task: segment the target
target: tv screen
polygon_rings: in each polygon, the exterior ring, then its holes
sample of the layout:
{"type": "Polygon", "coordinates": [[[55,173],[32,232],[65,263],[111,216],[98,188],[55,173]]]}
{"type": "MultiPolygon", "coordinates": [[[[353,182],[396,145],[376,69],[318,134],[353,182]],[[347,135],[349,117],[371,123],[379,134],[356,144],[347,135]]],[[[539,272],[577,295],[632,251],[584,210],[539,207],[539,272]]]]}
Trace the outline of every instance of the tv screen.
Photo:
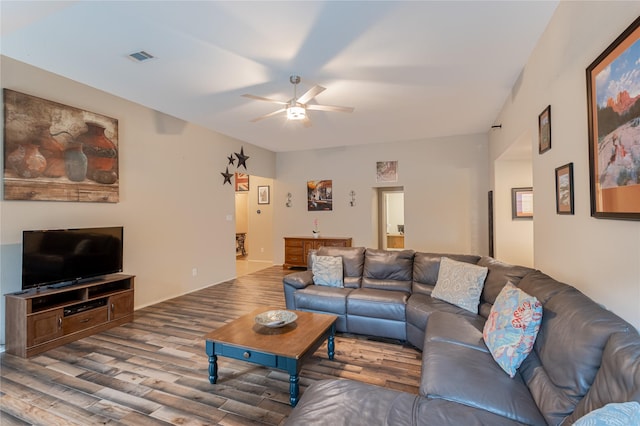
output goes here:
{"type": "Polygon", "coordinates": [[[71,284],[90,278],[101,276],[122,271],[123,261],[123,227],[116,227],[46,230],[31,230],[23,231],[22,278],[22,290],[56,284],[64,285],[71,284]]]}

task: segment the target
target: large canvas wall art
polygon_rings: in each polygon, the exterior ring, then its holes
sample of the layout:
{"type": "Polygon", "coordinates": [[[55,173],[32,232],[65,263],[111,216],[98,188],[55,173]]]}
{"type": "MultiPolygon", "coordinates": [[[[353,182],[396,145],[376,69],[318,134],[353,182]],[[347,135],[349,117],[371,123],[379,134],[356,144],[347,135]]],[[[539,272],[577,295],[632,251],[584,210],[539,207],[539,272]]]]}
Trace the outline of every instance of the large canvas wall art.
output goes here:
{"type": "Polygon", "coordinates": [[[640,17],[603,52],[587,69],[587,88],[591,199],[591,215],[600,218],[640,220],[640,17]]]}
{"type": "Polygon", "coordinates": [[[308,206],[308,211],[332,211],[332,180],[318,180],[316,181],[308,181],[307,184],[308,206]]]}
{"type": "Polygon", "coordinates": [[[68,201],[83,202],[105,202],[114,203],[119,201],[118,138],[118,121],[113,118],[10,90],[4,88],[4,200],[68,201]]]}

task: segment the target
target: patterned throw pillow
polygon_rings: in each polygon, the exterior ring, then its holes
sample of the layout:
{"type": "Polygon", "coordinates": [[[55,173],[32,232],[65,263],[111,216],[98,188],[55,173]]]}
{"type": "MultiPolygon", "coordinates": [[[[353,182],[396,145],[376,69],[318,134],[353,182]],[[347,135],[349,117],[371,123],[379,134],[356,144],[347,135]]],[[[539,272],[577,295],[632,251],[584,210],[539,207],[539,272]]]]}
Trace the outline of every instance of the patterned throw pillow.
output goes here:
{"type": "Polygon", "coordinates": [[[479,266],[465,262],[460,262],[444,257],[441,260],[437,282],[432,293],[432,297],[445,301],[477,314],[479,301],[484,284],[485,279],[488,272],[488,268],[479,266]]]}
{"type": "Polygon", "coordinates": [[[312,254],[311,258],[312,262],[312,271],[314,284],[319,285],[335,287],[344,287],[343,280],[343,269],[342,258],[339,256],[320,256],[312,254]]]}
{"type": "Polygon", "coordinates": [[[516,371],[532,350],[542,319],[542,304],[534,297],[529,295],[512,284],[508,282],[498,295],[483,329],[483,338],[494,359],[512,379],[515,375],[516,371]]]}
{"type": "Polygon", "coordinates": [[[606,405],[587,414],[576,421],[572,426],[608,426],[631,425],[640,425],[640,404],[635,401],[623,403],[611,403],[606,405]]]}

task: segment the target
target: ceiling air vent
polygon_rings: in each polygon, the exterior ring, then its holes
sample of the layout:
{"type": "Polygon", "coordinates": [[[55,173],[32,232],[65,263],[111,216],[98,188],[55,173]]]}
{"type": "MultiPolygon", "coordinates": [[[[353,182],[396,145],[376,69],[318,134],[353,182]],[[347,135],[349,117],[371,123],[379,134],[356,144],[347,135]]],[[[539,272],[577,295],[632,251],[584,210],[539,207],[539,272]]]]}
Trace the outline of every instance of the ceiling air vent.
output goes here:
{"type": "Polygon", "coordinates": [[[128,55],[130,59],[131,59],[137,62],[143,62],[154,58],[154,56],[144,51],[138,51],[140,52],[135,52],[128,55]]]}

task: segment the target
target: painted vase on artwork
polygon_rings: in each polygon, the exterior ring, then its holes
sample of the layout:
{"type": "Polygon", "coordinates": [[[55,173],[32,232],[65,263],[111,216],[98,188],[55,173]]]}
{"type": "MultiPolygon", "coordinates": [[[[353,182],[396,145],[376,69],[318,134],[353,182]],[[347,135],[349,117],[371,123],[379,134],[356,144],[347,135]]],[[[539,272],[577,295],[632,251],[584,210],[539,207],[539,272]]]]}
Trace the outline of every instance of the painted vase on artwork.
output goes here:
{"type": "Polygon", "coordinates": [[[64,146],[60,141],[50,134],[48,126],[41,129],[39,141],[41,154],[46,158],[47,166],[43,173],[44,176],[52,178],[58,178],[66,175],[63,155],[64,153],[64,146]]]}
{"type": "Polygon", "coordinates": [[[66,175],[67,174],[68,179],[75,182],[80,182],[85,179],[87,172],[87,165],[88,163],[87,158],[82,149],[82,144],[77,143],[67,149],[64,154],[66,175]]]}
{"type": "Polygon", "coordinates": [[[20,178],[36,178],[42,175],[46,167],[47,163],[45,157],[41,154],[37,145],[29,143],[19,145],[15,150],[8,155],[7,160],[8,163],[18,175],[20,178]]]}
{"type": "Polygon", "coordinates": [[[105,127],[97,123],[89,122],[85,122],[89,130],[78,139],[83,145],[83,151],[87,157],[88,161],[87,172],[87,177],[92,180],[104,184],[112,184],[116,182],[117,178],[116,164],[117,158],[117,152],[116,145],[109,139],[105,136],[105,127]]]}

